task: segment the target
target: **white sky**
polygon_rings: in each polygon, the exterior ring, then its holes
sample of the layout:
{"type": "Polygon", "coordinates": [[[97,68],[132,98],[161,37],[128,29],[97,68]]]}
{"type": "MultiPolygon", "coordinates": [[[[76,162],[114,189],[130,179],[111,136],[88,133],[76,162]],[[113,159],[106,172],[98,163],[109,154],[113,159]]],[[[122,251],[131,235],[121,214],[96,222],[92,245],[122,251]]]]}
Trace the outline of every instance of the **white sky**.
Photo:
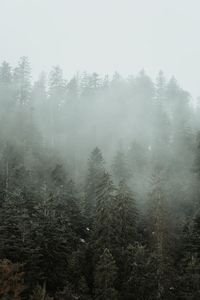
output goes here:
{"type": "Polygon", "coordinates": [[[135,74],[143,68],[154,78],[160,69],[164,70],[167,77],[174,75],[182,87],[190,91],[194,97],[200,96],[200,0],[0,0],[0,61],[6,60],[15,66],[20,56],[29,56],[32,66],[34,78],[43,70],[49,71],[50,66],[60,64],[68,78],[76,72],[85,70],[90,72],[95,71],[101,74],[117,71],[124,75],[135,74]]]}

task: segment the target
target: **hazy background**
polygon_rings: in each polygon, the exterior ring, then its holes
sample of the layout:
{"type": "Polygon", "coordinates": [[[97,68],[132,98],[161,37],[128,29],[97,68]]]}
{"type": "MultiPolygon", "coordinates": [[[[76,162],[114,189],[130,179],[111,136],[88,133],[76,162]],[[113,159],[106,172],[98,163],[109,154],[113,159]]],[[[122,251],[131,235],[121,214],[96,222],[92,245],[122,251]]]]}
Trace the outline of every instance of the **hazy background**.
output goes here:
{"type": "Polygon", "coordinates": [[[116,70],[124,76],[133,73],[137,73],[140,69],[145,68],[146,72],[154,78],[160,69],[163,69],[167,77],[174,75],[185,89],[190,91],[194,98],[200,95],[199,75],[200,71],[200,43],[199,36],[200,20],[199,16],[200,4],[199,0],[78,0],[0,0],[0,55],[1,61],[6,60],[15,65],[19,57],[24,55],[29,57],[32,65],[33,77],[36,78],[42,69],[48,72],[52,65],[60,65],[64,70],[65,76],[70,77],[76,72],[86,70],[90,72],[94,71],[101,74],[112,73],[116,70]]]}
{"type": "Polygon", "coordinates": [[[200,299],[200,243],[200,90],[199,77],[200,67],[199,50],[200,0],[0,0],[0,283],[0,299],[58,299],[158,299],[200,299]],[[198,105],[191,105],[199,98],[198,105]]]}

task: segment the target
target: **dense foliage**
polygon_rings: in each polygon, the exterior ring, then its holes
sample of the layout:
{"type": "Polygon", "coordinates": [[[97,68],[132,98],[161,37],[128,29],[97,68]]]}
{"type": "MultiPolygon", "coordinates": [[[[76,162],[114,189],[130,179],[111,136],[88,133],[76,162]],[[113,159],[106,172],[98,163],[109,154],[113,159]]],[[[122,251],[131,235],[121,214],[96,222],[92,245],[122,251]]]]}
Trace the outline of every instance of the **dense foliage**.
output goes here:
{"type": "Polygon", "coordinates": [[[27,299],[34,300],[73,300],[167,299],[200,299],[200,136],[199,107],[194,108],[190,94],[179,87],[175,79],[166,80],[161,71],[155,83],[143,71],[137,76],[124,79],[117,73],[111,78],[102,78],[97,74],[80,74],[68,81],[64,78],[62,70],[58,67],[53,68],[48,79],[44,73],[33,85],[31,78],[31,69],[27,58],[23,56],[14,70],[6,61],[0,67],[0,299],[13,300],[27,299]]]}

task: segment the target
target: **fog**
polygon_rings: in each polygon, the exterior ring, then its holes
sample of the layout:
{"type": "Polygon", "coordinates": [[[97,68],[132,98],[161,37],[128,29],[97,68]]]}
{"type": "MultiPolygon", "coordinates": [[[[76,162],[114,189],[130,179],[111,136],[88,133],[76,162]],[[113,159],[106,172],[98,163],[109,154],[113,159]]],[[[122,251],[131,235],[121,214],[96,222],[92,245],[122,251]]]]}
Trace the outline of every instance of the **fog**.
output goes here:
{"type": "Polygon", "coordinates": [[[33,0],[0,0],[0,222],[0,299],[17,300],[100,300],[199,299],[200,261],[199,251],[200,247],[200,142],[199,63],[197,55],[200,45],[198,39],[199,15],[199,1],[161,1],[111,0],[107,1],[33,0]]]}
{"type": "Polygon", "coordinates": [[[195,99],[200,93],[198,81],[200,68],[198,58],[200,43],[198,39],[199,17],[199,0],[193,0],[189,1],[185,0],[167,1],[154,0],[150,1],[144,0],[140,1],[134,0],[111,0],[107,1],[77,0],[73,1],[67,0],[42,0],[1,0],[0,23],[1,60],[7,60],[15,66],[19,58],[23,55],[30,57],[35,80],[41,70],[49,71],[52,65],[61,65],[67,78],[71,77],[78,71],[96,72],[102,74],[111,74],[117,71],[124,76],[138,72],[144,68],[151,77],[155,78],[160,69],[164,70],[167,77],[175,76],[183,87],[190,91],[195,99]]]}
{"type": "MultiPolygon", "coordinates": [[[[127,165],[130,188],[137,194],[138,202],[144,202],[150,191],[151,181],[155,168],[164,169],[166,190],[169,199],[172,203],[175,197],[178,204],[177,194],[180,201],[191,201],[192,185],[196,184],[195,161],[197,154],[197,138],[199,127],[199,107],[194,106],[193,100],[190,94],[179,86],[175,78],[166,79],[164,73],[160,70],[154,82],[144,70],[124,78],[117,72],[112,76],[105,75],[101,76],[96,73],[77,73],[71,78],[65,78],[63,70],[58,66],[53,67],[48,75],[43,72],[35,82],[31,81],[32,76],[29,58],[21,57],[16,67],[11,67],[7,62],[3,62],[1,68],[2,92],[1,96],[2,136],[11,141],[12,145],[28,142],[30,149],[25,155],[31,155],[33,160],[35,159],[35,151],[45,151],[56,155],[59,163],[63,164],[77,184],[84,187],[84,182],[87,171],[87,160],[92,150],[97,147],[101,150],[106,163],[107,170],[112,174],[112,162],[119,153],[124,156],[124,162],[118,161],[118,168],[122,168],[119,163],[127,165]],[[173,188],[175,193],[171,199],[173,188]]],[[[119,175],[113,174],[115,180],[119,175]]],[[[26,161],[29,166],[29,161],[27,157],[26,161]]]]}

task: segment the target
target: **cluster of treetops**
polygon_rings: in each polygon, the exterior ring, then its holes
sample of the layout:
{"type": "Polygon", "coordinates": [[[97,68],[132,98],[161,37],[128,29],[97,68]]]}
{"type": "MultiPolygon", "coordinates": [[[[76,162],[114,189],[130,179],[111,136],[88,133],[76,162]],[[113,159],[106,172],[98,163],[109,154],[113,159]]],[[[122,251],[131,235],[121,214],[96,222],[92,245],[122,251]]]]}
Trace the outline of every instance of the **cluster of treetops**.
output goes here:
{"type": "MultiPolygon", "coordinates": [[[[193,114],[188,103],[187,113],[177,113],[176,118],[172,117],[172,109],[169,113],[170,126],[166,126],[166,118],[160,114],[156,120],[163,121],[162,126],[158,127],[159,132],[155,133],[156,141],[130,144],[126,152],[122,147],[114,153],[111,162],[105,162],[101,150],[97,147],[90,153],[86,166],[75,157],[80,172],[74,172],[74,161],[70,165],[72,154],[68,154],[70,162],[66,162],[56,147],[63,135],[56,134],[59,127],[52,127],[48,132],[37,127],[35,120],[35,112],[31,100],[35,91],[29,80],[29,68],[26,58],[22,58],[14,71],[5,61],[0,68],[0,103],[1,107],[0,118],[0,299],[5,300],[88,300],[177,299],[200,299],[200,163],[200,140],[197,123],[190,131],[185,121],[193,114]]],[[[181,99],[189,95],[179,89],[179,94],[175,93],[171,96],[175,98],[181,107],[181,99]]],[[[59,90],[55,89],[55,79],[53,84],[54,98],[59,99],[59,90]]],[[[160,102],[157,107],[163,112],[160,102]]],[[[165,87],[162,95],[167,93],[165,87]]],[[[47,110],[47,116],[52,114],[47,110]]],[[[65,88],[69,90],[68,83],[65,88]]]]}

